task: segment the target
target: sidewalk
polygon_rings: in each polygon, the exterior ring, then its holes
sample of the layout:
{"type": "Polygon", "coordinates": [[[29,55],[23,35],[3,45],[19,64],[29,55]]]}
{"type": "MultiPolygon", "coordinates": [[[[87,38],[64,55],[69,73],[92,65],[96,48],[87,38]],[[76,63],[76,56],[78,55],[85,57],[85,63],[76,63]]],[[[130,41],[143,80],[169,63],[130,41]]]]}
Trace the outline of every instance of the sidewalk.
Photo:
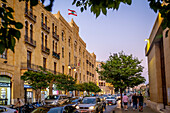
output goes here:
{"type": "Polygon", "coordinates": [[[143,112],[139,112],[138,110],[133,111],[133,108],[132,107],[128,108],[128,111],[122,110],[124,109],[117,108],[116,107],[114,111],[116,111],[112,113],[160,113],[158,112],[157,112],[146,106],[143,108],[143,112]]]}

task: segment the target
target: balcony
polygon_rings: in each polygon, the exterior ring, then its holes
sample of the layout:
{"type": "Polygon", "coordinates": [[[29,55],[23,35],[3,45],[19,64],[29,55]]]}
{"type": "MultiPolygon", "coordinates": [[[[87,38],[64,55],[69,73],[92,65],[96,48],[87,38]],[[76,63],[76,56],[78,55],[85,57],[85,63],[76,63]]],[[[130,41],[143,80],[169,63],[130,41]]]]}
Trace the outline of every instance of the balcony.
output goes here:
{"type": "Polygon", "coordinates": [[[27,17],[35,23],[36,23],[36,16],[34,15],[33,14],[31,10],[25,9],[25,17],[27,17]]]}
{"type": "Polygon", "coordinates": [[[45,48],[42,44],[42,52],[43,52],[49,55],[50,53],[50,49],[46,47],[45,48]]]}
{"type": "Polygon", "coordinates": [[[57,55],[57,53],[53,51],[53,54],[52,54],[55,58],[60,59],[60,54],[58,53],[57,55]]]}
{"type": "Polygon", "coordinates": [[[48,26],[44,23],[41,23],[41,25],[42,29],[46,31],[48,33],[50,33],[50,27],[46,27],[48,26]]]}
{"type": "MultiPolygon", "coordinates": [[[[37,65],[25,62],[26,63],[22,62],[21,65],[21,70],[25,70],[34,71],[41,71],[41,68],[42,66],[37,65]]],[[[43,70],[48,71],[54,74],[60,74],[60,73],[50,69],[45,68],[45,69],[43,70]]]]}
{"type": "Polygon", "coordinates": [[[25,36],[25,43],[26,43],[34,47],[36,47],[36,41],[35,41],[31,38],[26,35],[25,36]]]}
{"type": "Polygon", "coordinates": [[[54,31],[53,33],[53,38],[55,38],[58,42],[59,40],[59,35],[57,35],[54,31]]]}

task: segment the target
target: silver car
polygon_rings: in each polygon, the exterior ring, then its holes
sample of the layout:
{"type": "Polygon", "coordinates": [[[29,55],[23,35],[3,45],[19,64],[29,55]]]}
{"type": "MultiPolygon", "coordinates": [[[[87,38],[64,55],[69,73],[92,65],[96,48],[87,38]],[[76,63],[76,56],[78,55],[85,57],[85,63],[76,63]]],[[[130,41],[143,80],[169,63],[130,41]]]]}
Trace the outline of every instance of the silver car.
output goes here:
{"type": "Polygon", "coordinates": [[[66,96],[68,95],[49,95],[49,97],[48,95],[46,99],[45,97],[45,104],[52,105],[56,105],[60,104],[61,105],[67,101],[69,101],[68,97],[66,96]]]}
{"type": "Polygon", "coordinates": [[[96,97],[85,97],[80,104],[77,105],[76,108],[79,113],[100,113],[98,112],[103,113],[103,104],[100,100],[100,98],[96,97]]]}
{"type": "Polygon", "coordinates": [[[112,96],[108,96],[106,99],[106,104],[109,104],[107,105],[112,104],[112,105],[115,104],[113,105],[117,104],[116,98],[112,96]]]}

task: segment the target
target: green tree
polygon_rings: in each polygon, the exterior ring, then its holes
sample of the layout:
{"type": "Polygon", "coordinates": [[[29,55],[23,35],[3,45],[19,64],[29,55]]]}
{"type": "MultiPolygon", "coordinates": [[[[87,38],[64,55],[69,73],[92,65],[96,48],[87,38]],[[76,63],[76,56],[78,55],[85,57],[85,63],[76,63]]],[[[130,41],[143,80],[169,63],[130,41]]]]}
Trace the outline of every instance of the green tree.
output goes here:
{"type": "MultiPolygon", "coordinates": [[[[0,18],[3,19],[4,22],[0,25],[0,54],[2,54],[5,50],[6,49],[11,49],[14,53],[14,49],[16,40],[19,40],[20,36],[20,31],[17,29],[22,29],[23,25],[20,23],[15,21],[12,14],[14,11],[11,7],[7,7],[7,8],[0,7],[0,18]],[[13,26],[15,27],[12,27],[13,26]]],[[[132,1],[133,0],[73,0],[72,4],[78,6],[76,7],[80,7],[81,12],[82,12],[88,8],[90,8],[91,12],[96,15],[97,18],[101,13],[101,12],[105,15],[107,15],[107,10],[118,10],[121,3],[131,5],[132,1]]],[[[153,9],[155,13],[156,12],[159,11],[164,19],[162,23],[163,29],[167,28],[166,27],[170,28],[170,7],[169,0],[152,0],[148,0],[151,9],[153,9]],[[163,6],[162,3],[164,1],[165,4],[163,6]]],[[[30,1],[30,5],[32,6],[36,6],[38,4],[38,0],[18,0],[21,2],[21,1],[25,1],[29,2],[30,1]]],[[[53,6],[54,0],[49,0],[50,2],[45,8],[46,10],[51,11],[53,6]]],[[[43,3],[47,0],[41,0],[42,4],[45,4],[43,3]]],[[[7,3],[7,1],[5,0],[1,0],[2,2],[7,3]]]]}
{"type": "Polygon", "coordinates": [[[35,101],[39,101],[39,97],[41,93],[41,91],[40,93],[41,89],[44,89],[50,86],[48,85],[50,84],[52,80],[57,78],[56,76],[48,72],[49,73],[47,73],[42,70],[40,71],[36,71],[38,72],[32,71],[26,71],[21,77],[22,81],[23,80],[31,86],[33,90],[34,89],[36,92],[36,98],[37,100],[35,101]]]}
{"type": "Polygon", "coordinates": [[[132,54],[130,55],[126,55],[123,51],[116,54],[110,55],[108,61],[107,59],[106,63],[102,63],[101,70],[96,69],[98,70],[97,71],[104,80],[106,80],[106,82],[111,83],[115,88],[120,90],[121,96],[121,107],[122,105],[122,94],[125,89],[129,87],[133,87],[138,85],[144,82],[145,82],[145,78],[141,76],[142,70],[143,72],[143,67],[139,64],[141,64],[141,61],[138,60],[138,58],[132,56],[132,54]]]}
{"type": "Polygon", "coordinates": [[[72,76],[63,74],[59,74],[58,76],[57,74],[57,79],[55,81],[56,89],[60,90],[64,90],[66,95],[67,91],[71,91],[76,90],[76,84],[75,86],[76,82],[76,81],[72,76]]]}

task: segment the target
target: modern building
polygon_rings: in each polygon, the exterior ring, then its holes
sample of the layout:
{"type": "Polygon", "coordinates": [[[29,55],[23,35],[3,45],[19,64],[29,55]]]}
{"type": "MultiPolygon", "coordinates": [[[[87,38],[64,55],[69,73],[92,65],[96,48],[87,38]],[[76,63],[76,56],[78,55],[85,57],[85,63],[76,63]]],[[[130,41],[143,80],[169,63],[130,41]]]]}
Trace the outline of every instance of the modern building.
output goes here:
{"type": "MultiPolygon", "coordinates": [[[[114,90],[113,84],[112,86],[109,82],[108,84],[105,80],[102,80],[99,74],[99,73],[96,72],[96,79],[97,77],[96,81],[97,79],[97,84],[100,88],[102,91],[98,93],[101,94],[114,94],[115,93],[114,90]]],[[[100,71],[102,68],[101,67],[101,63],[103,62],[98,62],[97,60],[96,65],[96,69],[97,67],[100,71]]]]}
{"type": "Polygon", "coordinates": [[[163,20],[163,19],[159,13],[153,27],[150,35],[148,39],[145,40],[147,40],[147,44],[145,49],[145,53],[147,57],[148,61],[148,65],[149,83],[150,101],[148,101],[148,104],[153,108],[159,111],[159,110],[164,108],[169,109],[170,109],[170,35],[169,28],[164,29],[163,30],[161,25],[163,20]]]}
{"type": "MultiPolygon", "coordinates": [[[[7,4],[0,2],[0,5],[4,6],[8,6],[12,7],[15,11],[13,15],[16,21],[20,22],[25,26],[20,30],[21,34],[21,38],[16,42],[15,49],[14,53],[10,50],[4,52],[0,57],[0,104],[14,104],[17,98],[20,98],[26,101],[35,101],[35,94],[33,90],[30,86],[26,84],[20,79],[22,74],[27,70],[31,70],[35,71],[39,69],[39,65],[43,67],[47,70],[55,74],[60,73],[68,74],[72,76],[77,79],[78,83],[87,82],[91,81],[96,82],[95,66],[96,64],[96,55],[93,53],[89,53],[86,49],[86,44],[79,35],[79,28],[76,24],[73,19],[69,22],[66,21],[59,12],[57,14],[53,14],[43,8],[45,7],[39,2],[38,6],[33,7],[28,3],[23,1],[19,2],[19,0],[7,0],[7,4]]],[[[57,91],[52,91],[56,94],[60,92],[57,91]]],[[[44,94],[49,94],[46,90],[44,94]]]]}

